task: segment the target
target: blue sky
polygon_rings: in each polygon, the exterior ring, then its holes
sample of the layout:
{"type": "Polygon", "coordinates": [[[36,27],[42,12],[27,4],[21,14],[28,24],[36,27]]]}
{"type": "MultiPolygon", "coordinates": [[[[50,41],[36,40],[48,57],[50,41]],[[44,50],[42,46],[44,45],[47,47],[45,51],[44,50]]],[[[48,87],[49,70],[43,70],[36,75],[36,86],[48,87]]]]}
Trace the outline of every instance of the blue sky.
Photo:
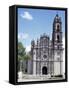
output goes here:
{"type": "Polygon", "coordinates": [[[64,36],[65,28],[65,11],[55,10],[45,10],[41,9],[43,10],[37,9],[32,9],[22,8],[18,8],[18,40],[21,41],[28,51],[30,51],[27,49],[30,49],[31,40],[37,40],[37,37],[39,40],[40,34],[41,36],[44,32],[45,33],[50,36],[50,39],[52,37],[51,34],[52,36],[53,26],[52,27],[53,23],[54,17],[56,16],[57,12],[58,14],[61,18],[62,22],[62,31],[64,36]]]}

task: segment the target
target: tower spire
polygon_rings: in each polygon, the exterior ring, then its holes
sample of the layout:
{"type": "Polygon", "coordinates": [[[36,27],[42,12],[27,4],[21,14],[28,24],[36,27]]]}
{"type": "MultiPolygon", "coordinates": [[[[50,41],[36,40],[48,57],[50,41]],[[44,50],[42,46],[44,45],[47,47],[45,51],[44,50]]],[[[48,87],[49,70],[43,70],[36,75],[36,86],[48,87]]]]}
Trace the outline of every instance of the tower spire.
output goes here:
{"type": "Polygon", "coordinates": [[[57,10],[56,16],[58,17],[58,12],[57,10]]]}

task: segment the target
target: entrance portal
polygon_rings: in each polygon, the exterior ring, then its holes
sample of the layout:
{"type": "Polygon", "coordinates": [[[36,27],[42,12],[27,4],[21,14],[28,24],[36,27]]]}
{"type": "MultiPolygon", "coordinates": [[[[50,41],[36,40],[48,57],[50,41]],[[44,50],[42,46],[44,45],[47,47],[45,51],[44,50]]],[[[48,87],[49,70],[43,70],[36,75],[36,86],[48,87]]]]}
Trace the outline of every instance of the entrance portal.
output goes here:
{"type": "Polygon", "coordinates": [[[46,76],[47,72],[47,67],[44,66],[42,69],[42,74],[45,74],[46,76]]]}

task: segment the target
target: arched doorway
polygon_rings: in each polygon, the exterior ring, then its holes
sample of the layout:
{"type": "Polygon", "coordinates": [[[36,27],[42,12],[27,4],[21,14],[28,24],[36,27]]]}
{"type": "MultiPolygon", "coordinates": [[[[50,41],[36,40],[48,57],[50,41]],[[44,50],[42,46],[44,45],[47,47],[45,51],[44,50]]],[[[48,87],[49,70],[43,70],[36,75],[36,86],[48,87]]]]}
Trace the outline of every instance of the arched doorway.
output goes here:
{"type": "Polygon", "coordinates": [[[42,69],[42,74],[45,74],[46,76],[47,72],[47,67],[44,66],[42,69]]]}

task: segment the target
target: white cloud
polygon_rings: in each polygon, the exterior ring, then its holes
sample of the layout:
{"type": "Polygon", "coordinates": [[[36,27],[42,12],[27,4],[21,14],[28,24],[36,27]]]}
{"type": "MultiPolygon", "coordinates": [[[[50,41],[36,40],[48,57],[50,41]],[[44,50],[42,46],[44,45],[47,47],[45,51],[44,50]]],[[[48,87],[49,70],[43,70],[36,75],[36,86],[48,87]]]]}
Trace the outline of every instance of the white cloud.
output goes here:
{"type": "Polygon", "coordinates": [[[23,13],[25,14],[21,14],[21,17],[28,20],[33,20],[33,19],[32,15],[28,12],[27,11],[23,13]]]}
{"type": "Polygon", "coordinates": [[[19,33],[18,35],[18,39],[20,40],[25,39],[26,39],[30,36],[26,33],[19,33]]]}
{"type": "Polygon", "coordinates": [[[26,46],[26,52],[29,52],[31,49],[31,45],[27,45],[29,46],[26,46]]]}

